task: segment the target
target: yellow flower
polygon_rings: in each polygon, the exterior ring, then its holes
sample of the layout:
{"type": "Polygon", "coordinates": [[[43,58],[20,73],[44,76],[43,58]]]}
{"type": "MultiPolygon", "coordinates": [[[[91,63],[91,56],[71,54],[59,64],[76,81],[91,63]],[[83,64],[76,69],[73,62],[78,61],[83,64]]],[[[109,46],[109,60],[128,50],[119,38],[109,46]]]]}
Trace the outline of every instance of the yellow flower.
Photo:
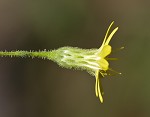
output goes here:
{"type": "Polygon", "coordinates": [[[100,76],[100,75],[103,77],[107,75],[108,75],[108,70],[111,70],[112,72],[112,69],[110,69],[109,64],[107,60],[114,60],[114,58],[106,58],[111,52],[111,47],[109,44],[110,41],[118,29],[118,27],[117,27],[108,35],[110,29],[114,22],[112,22],[109,27],[104,38],[104,40],[100,48],[98,49],[83,49],[76,47],[62,47],[55,50],[49,51],[45,51],[47,50],[37,52],[37,51],[14,51],[6,52],[8,51],[2,52],[4,51],[0,51],[0,56],[27,57],[33,57],[31,58],[37,57],[51,60],[59,64],[59,66],[66,68],[72,69],[72,68],[81,70],[85,70],[92,75],[96,77],[95,88],[95,90],[96,96],[101,100],[99,101],[103,103],[103,96],[102,98],[103,92],[101,87],[100,76]]]}
{"type": "Polygon", "coordinates": [[[105,71],[110,70],[109,68],[109,64],[107,60],[106,61],[106,56],[107,56],[111,53],[111,49],[112,49],[110,45],[109,44],[109,43],[113,36],[116,32],[118,29],[118,27],[117,27],[111,32],[109,36],[108,35],[110,29],[114,22],[112,22],[109,27],[107,31],[103,42],[101,46],[96,54],[97,54],[98,57],[99,55],[99,61],[98,59],[100,69],[95,71],[96,82],[95,83],[95,92],[97,97],[99,97],[101,103],[103,103],[103,96],[102,98],[103,93],[101,87],[100,79],[99,75],[100,73],[103,78],[106,74],[107,76],[107,72],[105,71]]]}

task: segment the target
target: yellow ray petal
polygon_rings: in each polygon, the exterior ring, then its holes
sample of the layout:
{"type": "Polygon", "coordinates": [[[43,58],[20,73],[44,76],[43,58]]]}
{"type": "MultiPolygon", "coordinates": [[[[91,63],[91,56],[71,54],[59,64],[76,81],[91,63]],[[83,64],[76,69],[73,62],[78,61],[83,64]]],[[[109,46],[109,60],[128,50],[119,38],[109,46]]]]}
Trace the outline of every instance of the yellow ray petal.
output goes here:
{"type": "Polygon", "coordinates": [[[100,53],[99,51],[99,56],[102,58],[104,58],[110,54],[111,52],[111,46],[109,45],[105,45],[102,49],[100,53]]]}
{"type": "Polygon", "coordinates": [[[101,87],[100,84],[101,86],[99,78],[99,71],[98,69],[95,73],[96,77],[95,89],[96,97],[99,97],[101,103],[103,103],[103,99],[100,87],[101,87]]]}
{"type": "Polygon", "coordinates": [[[106,41],[107,37],[108,34],[110,29],[114,22],[115,21],[113,21],[108,28],[106,33],[102,44],[100,48],[98,49],[101,50],[102,49],[106,41]]]}
{"type": "Polygon", "coordinates": [[[107,60],[103,58],[102,57],[99,61],[99,63],[100,69],[105,71],[108,70],[109,66],[109,64],[107,60]]]}
{"type": "Polygon", "coordinates": [[[103,103],[103,99],[100,87],[100,80],[98,78],[98,92],[99,98],[101,103],[103,103]]]}
{"type": "Polygon", "coordinates": [[[98,96],[98,89],[97,91],[98,87],[98,81],[99,75],[99,71],[98,69],[95,73],[96,80],[95,85],[95,92],[97,98],[98,96]]]}
{"type": "Polygon", "coordinates": [[[108,45],[111,39],[118,29],[118,27],[116,27],[111,33],[107,39],[104,45],[108,45]]]}

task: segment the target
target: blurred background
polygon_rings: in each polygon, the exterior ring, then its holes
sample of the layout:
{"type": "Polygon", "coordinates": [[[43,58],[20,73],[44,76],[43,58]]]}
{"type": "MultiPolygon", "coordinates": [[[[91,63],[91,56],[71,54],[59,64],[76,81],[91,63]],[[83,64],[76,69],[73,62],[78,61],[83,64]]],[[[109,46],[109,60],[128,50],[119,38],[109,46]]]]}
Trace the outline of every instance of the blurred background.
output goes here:
{"type": "Polygon", "coordinates": [[[64,69],[61,68],[56,64],[48,60],[25,58],[0,58],[0,117],[134,117],[149,117],[150,113],[149,109],[150,105],[150,81],[149,68],[150,62],[148,61],[150,58],[149,50],[150,36],[149,29],[150,31],[150,1],[146,0],[127,0],[123,1],[117,0],[110,1],[90,0],[32,0],[0,0],[0,50],[41,50],[48,49],[46,50],[56,49],[63,46],[71,46],[83,48],[99,48],[102,42],[109,24],[113,21],[115,21],[114,28],[119,25],[119,30],[112,39],[111,44],[114,50],[124,46],[125,50],[118,51],[110,56],[119,58],[120,60],[110,62],[112,68],[122,73],[122,75],[117,75],[102,79],[102,83],[105,94],[103,104],[100,103],[98,98],[96,98],[94,90],[95,78],[87,73],[87,72],[64,69]]]}

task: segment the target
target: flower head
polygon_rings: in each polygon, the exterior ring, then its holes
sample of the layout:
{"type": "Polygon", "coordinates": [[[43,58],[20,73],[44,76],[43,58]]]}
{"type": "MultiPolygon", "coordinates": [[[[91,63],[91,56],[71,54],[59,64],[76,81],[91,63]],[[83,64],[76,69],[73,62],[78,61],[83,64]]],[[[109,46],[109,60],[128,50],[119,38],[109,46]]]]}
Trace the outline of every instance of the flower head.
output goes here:
{"type": "Polygon", "coordinates": [[[109,44],[109,43],[113,36],[116,32],[118,29],[118,27],[117,27],[108,35],[110,29],[114,22],[112,22],[109,27],[107,31],[102,44],[99,49],[82,49],[75,47],[63,47],[56,50],[53,50],[50,55],[53,55],[54,57],[53,58],[50,56],[48,58],[56,62],[61,66],[67,68],[73,68],[83,70],[85,70],[92,75],[96,77],[95,88],[95,92],[97,97],[99,97],[101,103],[102,101],[103,103],[103,98],[102,96],[103,94],[100,81],[100,75],[103,77],[107,75],[108,75],[107,71],[110,70],[108,61],[106,61],[113,58],[106,58],[111,52],[112,48],[109,44]]]}
{"type": "Polygon", "coordinates": [[[109,31],[114,22],[112,22],[109,27],[107,31],[102,44],[100,48],[98,49],[82,49],[75,47],[66,47],[58,48],[57,50],[47,51],[46,50],[37,52],[38,51],[9,51],[11,52],[4,51],[6,52],[0,51],[0,56],[22,57],[30,57],[34,58],[35,57],[52,60],[53,61],[57,63],[62,67],[71,69],[72,68],[81,70],[85,70],[92,75],[95,76],[96,81],[95,84],[95,91],[96,95],[100,100],[100,102],[103,102],[103,96],[102,98],[103,92],[101,86],[100,78],[104,77],[104,76],[109,75],[107,71],[110,70],[112,71],[112,69],[110,69],[109,64],[107,60],[112,60],[115,58],[110,58],[106,57],[111,53],[112,48],[109,44],[110,41],[118,29],[118,27],[116,27],[109,35],[109,31]],[[101,77],[100,76],[101,74],[101,77]]]}

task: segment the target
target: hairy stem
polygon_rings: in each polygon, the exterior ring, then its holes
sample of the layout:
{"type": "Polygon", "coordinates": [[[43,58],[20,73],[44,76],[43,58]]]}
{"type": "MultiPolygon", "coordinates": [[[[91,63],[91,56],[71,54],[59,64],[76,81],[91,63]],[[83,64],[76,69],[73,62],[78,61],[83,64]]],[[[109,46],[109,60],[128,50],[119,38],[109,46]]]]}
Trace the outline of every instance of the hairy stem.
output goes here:
{"type": "Polygon", "coordinates": [[[43,50],[45,51],[0,51],[0,56],[3,57],[7,57],[5,56],[12,57],[28,57],[35,58],[35,57],[39,58],[53,60],[51,59],[55,56],[54,55],[53,51],[49,51],[43,50]]]}

